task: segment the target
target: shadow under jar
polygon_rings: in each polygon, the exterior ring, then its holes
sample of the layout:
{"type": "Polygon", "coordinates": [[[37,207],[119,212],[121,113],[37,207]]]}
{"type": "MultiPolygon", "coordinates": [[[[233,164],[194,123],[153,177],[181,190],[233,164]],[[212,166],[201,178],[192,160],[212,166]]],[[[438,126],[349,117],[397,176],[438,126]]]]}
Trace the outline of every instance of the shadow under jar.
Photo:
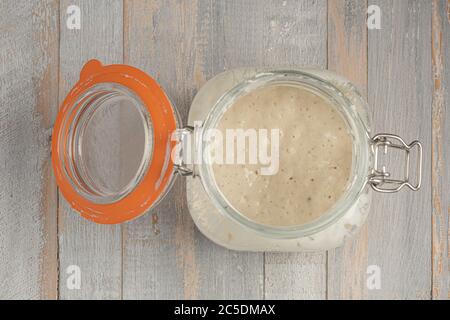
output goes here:
{"type": "Polygon", "coordinates": [[[371,189],[389,193],[396,192],[405,186],[418,191],[421,181],[422,146],[417,140],[407,145],[399,136],[388,134],[371,135],[367,104],[349,81],[329,71],[305,68],[273,69],[244,68],[224,72],[210,80],[200,89],[191,106],[187,126],[182,126],[175,107],[161,88],[153,79],[138,69],[123,65],[103,66],[93,59],[84,66],[78,82],[64,101],[55,124],[52,145],[52,160],[57,182],[65,198],[83,217],[98,223],[120,223],[136,218],[154,207],[168,193],[176,175],[188,176],[187,187],[189,211],[197,226],[205,236],[218,244],[234,250],[263,251],[301,251],[330,249],[341,245],[346,238],[353,236],[365,221],[370,207],[371,189]],[[255,129],[257,148],[271,148],[271,160],[277,159],[276,170],[266,174],[268,163],[249,162],[252,136],[249,129],[255,129]],[[236,134],[231,137],[233,153],[227,160],[228,129],[245,134],[240,149],[236,134]],[[398,172],[391,172],[392,160],[404,168],[398,172]],[[243,153],[246,162],[235,161],[243,153]],[[217,146],[218,137],[223,138],[220,150],[217,146]],[[259,134],[276,133],[268,138],[259,134]]]}

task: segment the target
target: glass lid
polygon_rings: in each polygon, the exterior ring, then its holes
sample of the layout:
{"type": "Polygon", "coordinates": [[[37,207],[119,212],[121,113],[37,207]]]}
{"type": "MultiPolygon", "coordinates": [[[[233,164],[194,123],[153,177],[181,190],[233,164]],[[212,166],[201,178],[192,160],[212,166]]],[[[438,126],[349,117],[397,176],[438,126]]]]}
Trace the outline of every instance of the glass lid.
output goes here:
{"type": "Polygon", "coordinates": [[[171,139],[172,133],[176,130],[178,121],[174,108],[165,94],[156,81],[138,69],[124,65],[114,65],[102,66],[98,60],[91,60],[82,69],[79,82],[74,86],[64,101],[58,114],[54,127],[52,145],[52,161],[57,183],[66,200],[84,217],[95,222],[108,224],[119,223],[135,218],[144,213],[167,192],[174,175],[174,166],[170,155],[175,143],[171,139]]]}

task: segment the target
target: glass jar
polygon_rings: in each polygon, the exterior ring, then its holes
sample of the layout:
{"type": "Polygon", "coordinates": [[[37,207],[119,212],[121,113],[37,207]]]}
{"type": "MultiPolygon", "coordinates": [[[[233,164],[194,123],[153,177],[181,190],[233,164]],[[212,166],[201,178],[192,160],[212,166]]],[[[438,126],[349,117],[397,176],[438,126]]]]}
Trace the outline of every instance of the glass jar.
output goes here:
{"type": "MultiPolygon", "coordinates": [[[[300,251],[329,249],[341,245],[345,239],[354,235],[366,219],[370,205],[371,195],[370,188],[380,192],[396,192],[406,185],[413,190],[419,190],[421,181],[422,146],[417,140],[407,145],[399,136],[388,134],[371,135],[367,103],[349,81],[329,71],[303,68],[269,69],[238,69],[225,72],[208,81],[200,90],[192,103],[187,127],[182,127],[176,109],[156,82],[146,74],[132,67],[121,65],[102,66],[97,60],[87,62],[81,73],[80,80],[65,99],[55,124],[52,145],[53,152],[52,157],[56,180],[64,196],[83,217],[98,223],[119,223],[138,217],[156,205],[169,190],[174,178],[178,175],[188,176],[187,187],[189,211],[196,225],[205,236],[218,244],[234,250],[265,251],[300,251]],[[224,112],[240,97],[251,91],[271,85],[285,84],[304,88],[331,101],[347,124],[352,141],[352,166],[348,185],[343,194],[329,210],[313,221],[298,226],[278,227],[260,224],[246,217],[232,206],[220,190],[215,180],[211,161],[203,161],[208,155],[208,133],[210,129],[215,129],[224,112]],[[118,114],[126,115],[135,114],[133,125],[125,125],[120,136],[127,135],[131,128],[141,127],[141,133],[117,138],[132,146],[141,146],[135,160],[130,161],[127,153],[115,152],[120,155],[109,159],[124,158],[123,163],[132,162],[130,174],[118,178],[119,184],[101,183],[101,166],[88,160],[99,148],[88,145],[95,137],[89,139],[89,132],[95,132],[95,114],[118,106],[126,111],[118,114]],[[392,148],[405,153],[405,169],[403,177],[393,176],[382,162],[382,155],[392,148]],[[417,152],[417,170],[412,179],[410,167],[411,152],[417,152]]],[[[121,174],[120,163],[113,172],[121,174]]]]}

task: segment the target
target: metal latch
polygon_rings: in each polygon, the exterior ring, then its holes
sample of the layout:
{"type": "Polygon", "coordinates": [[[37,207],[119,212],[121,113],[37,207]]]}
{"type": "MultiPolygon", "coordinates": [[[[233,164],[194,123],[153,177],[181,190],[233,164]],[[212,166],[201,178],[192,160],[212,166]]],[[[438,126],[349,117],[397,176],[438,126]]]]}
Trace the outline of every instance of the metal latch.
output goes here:
{"type": "Polygon", "coordinates": [[[407,185],[411,190],[418,191],[421,185],[422,169],[422,146],[420,142],[416,140],[407,145],[402,138],[396,135],[390,134],[377,134],[372,139],[372,146],[374,153],[374,166],[368,180],[369,183],[374,190],[384,193],[395,193],[407,185]],[[380,150],[385,156],[387,153],[389,148],[393,148],[403,150],[405,151],[405,160],[404,179],[393,179],[390,172],[385,165],[380,165],[380,150]],[[411,182],[410,158],[411,150],[415,148],[416,146],[418,150],[415,184],[411,182]]]}

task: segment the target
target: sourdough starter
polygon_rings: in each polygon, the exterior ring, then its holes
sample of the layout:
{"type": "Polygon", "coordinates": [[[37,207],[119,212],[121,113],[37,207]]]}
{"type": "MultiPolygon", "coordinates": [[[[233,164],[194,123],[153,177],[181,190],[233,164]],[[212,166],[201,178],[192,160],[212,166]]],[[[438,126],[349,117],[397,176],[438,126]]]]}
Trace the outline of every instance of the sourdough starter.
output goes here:
{"type": "Polygon", "coordinates": [[[271,226],[292,226],[301,225],[315,220],[333,206],[346,189],[350,174],[352,161],[352,140],[345,122],[332,103],[305,88],[287,85],[273,85],[257,89],[237,99],[223,115],[219,122],[218,127],[225,137],[225,129],[279,129],[279,171],[273,175],[261,175],[261,164],[213,164],[213,170],[215,179],[219,189],[232,207],[250,219],[258,223],[271,226]]]}

